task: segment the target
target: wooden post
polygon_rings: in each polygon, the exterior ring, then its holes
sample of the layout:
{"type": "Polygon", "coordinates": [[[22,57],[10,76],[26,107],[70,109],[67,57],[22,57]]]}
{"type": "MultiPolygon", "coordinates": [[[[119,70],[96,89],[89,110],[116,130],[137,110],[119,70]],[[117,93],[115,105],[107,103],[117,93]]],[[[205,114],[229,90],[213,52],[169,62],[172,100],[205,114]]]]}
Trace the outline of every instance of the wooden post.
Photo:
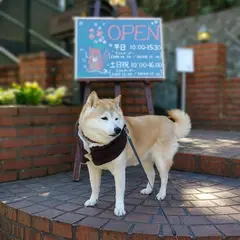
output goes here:
{"type": "MultiPolygon", "coordinates": [[[[120,82],[116,82],[114,88],[114,92],[116,98],[118,96],[121,95],[121,87],[120,82]]],[[[120,101],[120,105],[121,107],[121,103],[120,101]]]]}
{"type": "MultiPolygon", "coordinates": [[[[78,181],[80,180],[80,176],[81,168],[83,157],[83,146],[82,142],[79,138],[78,133],[78,121],[76,124],[75,131],[77,144],[76,148],[76,152],[74,165],[73,176],[73,181],[78,181]]],[[[90,82],[86,82],[84,93],[84,104],[85,104],[90,93],[91,89],[90,82]]]]}
{"type": "Polygon", "coordinates": [[[86,82],[85,86],[84,95],[84,104],[85,104],[90,93],[91,89],[90,82],[86,82]]]}
{"type": "Polygon", "coordinates": [[[83,145],[79,138],[78,133],[78,121],[75,126],[76,142],[77,146],[76,147],[75,160],[74,164],[73,177],[73,181],[79,181],[80,177],[80,173],[82,160],[83,156],[83,145]]]}
{"type": "Polygon", "coordinates": [[[115,97],[116,97],[121,94],[121,89],[120,82],[116,82],[115,85],[114,89],[115,97]]]}
{"type": "Polygon", "coordinates": [[[154,110],[153,103],[152,94],[151,90],[150,83],[149,81],[145,81],[144,84],[145,93],[147,102],[148,110],[149,114],[152,115],[154,114],[154,110]]]}

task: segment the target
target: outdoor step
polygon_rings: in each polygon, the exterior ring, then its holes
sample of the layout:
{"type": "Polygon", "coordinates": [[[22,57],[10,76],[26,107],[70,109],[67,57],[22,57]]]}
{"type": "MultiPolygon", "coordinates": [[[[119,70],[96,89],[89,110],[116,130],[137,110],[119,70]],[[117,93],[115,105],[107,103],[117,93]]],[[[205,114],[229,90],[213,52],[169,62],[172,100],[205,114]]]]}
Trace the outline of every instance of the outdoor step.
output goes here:
{"type": "MultiPolygon", "coordinates": [[[[160,202],[160,209],[153,195],[148,196],[139,194],[140,190],[145,187],[146,181],[145,175],[139,167],[132,167],[127,169],[125,202],[127,214],[123,218],[116,217],[113,213],[115,197],[114,180],[111,174],[103,171],[100,199],[96,207],[87,208],[83,205],[90,195],[90,187],[88,171],[83,168],[81,174],[80,182],[72,182],[72,172],[39,178],[0,184],[0,240],[8,236],[24,239],[89,239],[93,240],[101,238],[106,239],[157,239],[162,236],[172,236],[169,224],[163,215],[163,210],[179,237],[190,237],[214,239],[224,239],[228,237],[235,239],[240,239],[240,179],[194,173],[175,171],[170,171],[170,180],[168,186],[166,199],[160,202]]],[[[160,181],[158,176],[155,185],[156,191],[159,187],[160,181]]]]}
{"type": "Polygon", "coordinates": [[[230,177],[240,177],[240,132],[216,131],[192,130],[190,134],[185,138],[184,138],[179,141],[180,146],[179,150],[174,159],[173,169],[193,172],[209,174],[230,177]]]}

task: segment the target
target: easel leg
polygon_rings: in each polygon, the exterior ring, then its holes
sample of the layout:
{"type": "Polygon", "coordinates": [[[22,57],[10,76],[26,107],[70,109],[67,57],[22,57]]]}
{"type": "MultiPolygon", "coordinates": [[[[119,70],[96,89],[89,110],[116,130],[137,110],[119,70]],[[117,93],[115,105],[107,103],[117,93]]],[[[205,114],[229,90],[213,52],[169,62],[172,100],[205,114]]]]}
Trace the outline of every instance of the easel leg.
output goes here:
{"type": "Polygon", "coordinates": [[[116,97],[121,94],[121,87],[119,82],[116,82],[115,85],[114,89],[115,97],[116,97]]]}
{"type": "Polygon", "coordinates": [[[148,82],[144,82],[144,86],[147,103],[148,109],[149,114],[152,115],[154,114],[153,102],[151,89],[150,87],[150,83],[148,82]]]}
{"type": "Polygon", "coordinates": [[[81,164],[83,155],[82,150],[82,144],[79,140],[78,138],[77,140],[77,144],[76,149],[75,160],[73,174],[73,181],[79,181],[80,177],[81,164]]]}
{"type": "MultiPolygon", "coordinates": [[[[118,96],[121,95],[121,87],[120,82],[116,82],[114,86],[114,92],[116,98],[118,96]]],[[[121,100],[120,102],[120,107],[121,105],[121,100]]]]}
{"type": "MultiPolygon", "coordinates": [[[[78,136],[78,123],[76,123],[75,132],[77,140],[77,143],[76,152],[74,165],[73,176],[73,181],[79,181],[80,177],[81,167],[83,156],[83,145],[78,136]]],[[[85,104],[90,93],[90,84],[88,83],[86,83],[84,94],[84,104],[85,104]]]]}
{"type": "Polygon", "coordinates": [[[84,97],[84,104],[85,104],[89,95],[91,90],[90,84],[88,81],[85,86],[84,97]]]}

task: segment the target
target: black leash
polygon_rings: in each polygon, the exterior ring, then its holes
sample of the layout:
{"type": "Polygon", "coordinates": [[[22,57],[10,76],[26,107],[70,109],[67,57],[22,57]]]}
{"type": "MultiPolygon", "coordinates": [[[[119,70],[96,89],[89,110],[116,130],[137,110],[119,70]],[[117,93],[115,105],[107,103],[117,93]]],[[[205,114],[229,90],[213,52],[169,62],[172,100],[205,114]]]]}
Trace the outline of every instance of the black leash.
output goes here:
{"type": "MultiPolygon", "coordinates": [[[[142,169],[144,172],[147,178],[149,184],[152,189],[153,192],[154,190],[154,189],[148,178],[148,177],[144,169],[140,159],[136,150],[133,143],[128,129],[127,128],[126,124],[124,128],[124,129],[127,135],[128,140],[131,147],[138,161],[138,162],[142,168],[142,169]]],[[[166,215],[162,208],[160,203],[158,199],[156,197],[156,199],[158,203],[159,207],[161,210],[169,225],[171,229],[171,231],[173,235],[176,239],[178,239],[176,233],[176,232],[166,215]]]]}

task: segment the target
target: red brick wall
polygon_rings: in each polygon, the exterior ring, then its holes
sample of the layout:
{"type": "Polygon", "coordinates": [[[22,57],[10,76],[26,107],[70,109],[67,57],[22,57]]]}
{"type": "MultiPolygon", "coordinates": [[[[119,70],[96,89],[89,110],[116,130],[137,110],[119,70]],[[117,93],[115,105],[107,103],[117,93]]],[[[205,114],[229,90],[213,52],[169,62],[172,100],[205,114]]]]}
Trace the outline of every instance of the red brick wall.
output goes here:
{"type": "Polygon", "coordinates": [[[63,59],[58,59],[56,62],[56,86],[62,86],[62,85],[66,86],[70,89],[72,88],[73,70],[73,60],[69,58],[61,58],[63,59]]]}
{"type": "Polygon", "coordinates": [[[0,107],[0,182],[2,182],[46,175],[64,171],[71,169],[74,159],[75,150],[74,125],[80,112],[79,107],[15,107],[11,108],[5,107],[0,107]]]}
{"type": "Polygon", "coordinates": [[[236,78],[234,79],[224,79],[223,85],[223,89],[222,106],[223,104],[222,111],[221,128],[233,130],[240,130],[240,78],[236,78]]]}
{"type": "Polygon", "coordinates": [[[209,129],[218,129],[227,130],[231,129],[236,130],[240,130],[240,109],[237,111],[237,103],[239,103],[240,86],[240,82],[238,79],[232,80],[233,79],[226,80],[226,48],[224,44],[214,43],[208,43],[206,44],[201,44],[194,46],[190,46],[194,49],[195,55],[195,72],[192,74],[188,74],[187,78],[186,99],[186,108],[191,117],[194,128],[209,129]]]}
{"type": "Polygon", "coordinates": [[[20,56],[19,72],[19,76],[20,82],[31,81],[36,81],[44,88],[51,86],[53,86],[54,82],[54,73],[53,71],[56,66],[56,59],[48,54],[44,52],[40,52],[40,53],[25,55],[20,56]]]}
{"type": "MultiPolygon", "coordinates": [[[[146,100],[145,94],[144,87],[142,83],[132,82],[123,82],[119,85],[121,85],[122,104],[122,108],[125,115],[134,116],[144,114],[148,114],[148,110],[146,100]]],[[[93,83],[91,87],[92,87],[92,90],[95,90],[101,98],[114,98],[114,84],[112,83],[93,83]]]]}
{"type": "Polygon", "coordinates": [[[16,64],[12,64],[10,65],[6,65],[0,66],[0,87],[3,86],[8,86],[12,84],[14,82],[18,82],[18,65],[16,64]]]}

